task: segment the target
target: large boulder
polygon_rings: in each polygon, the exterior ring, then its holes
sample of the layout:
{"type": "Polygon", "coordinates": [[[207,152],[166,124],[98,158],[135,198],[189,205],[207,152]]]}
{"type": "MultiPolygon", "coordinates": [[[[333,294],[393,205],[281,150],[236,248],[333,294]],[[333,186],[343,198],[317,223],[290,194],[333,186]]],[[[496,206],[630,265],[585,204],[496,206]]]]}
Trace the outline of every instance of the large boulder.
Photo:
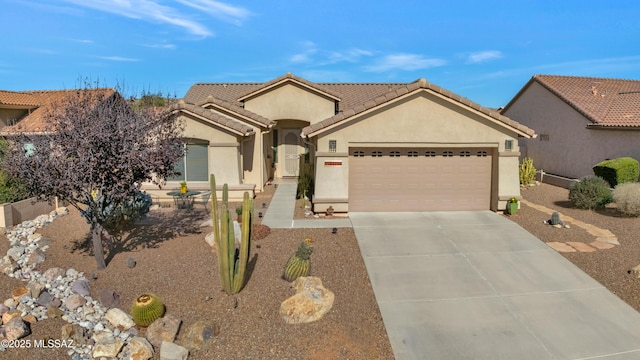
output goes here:
{"type": "Polygon", "coordinates": [[[323,287],[320,277],[298,277],[291,285],[297,290],[295,295],[285,300],[281,305],[280,310],[280,314],[286,323],[291,324],[309,323],[320,319],[331,309],[334,301],[334,293],[323,287]]]}

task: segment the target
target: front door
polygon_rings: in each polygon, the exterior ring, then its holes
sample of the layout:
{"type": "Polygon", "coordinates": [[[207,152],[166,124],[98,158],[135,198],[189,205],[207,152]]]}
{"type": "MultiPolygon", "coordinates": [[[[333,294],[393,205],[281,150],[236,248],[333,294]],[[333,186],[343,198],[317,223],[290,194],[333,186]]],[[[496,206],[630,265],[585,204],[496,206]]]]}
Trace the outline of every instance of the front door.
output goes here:
{"type": "Polygon", "coordinates": [[[299,174],[299,169],[300,147],[299,143],[301,129],[284,129],[282,134],[283,138],[284,152],[284,164],[282,174],[283,177],[297,177],[299,174]]]}

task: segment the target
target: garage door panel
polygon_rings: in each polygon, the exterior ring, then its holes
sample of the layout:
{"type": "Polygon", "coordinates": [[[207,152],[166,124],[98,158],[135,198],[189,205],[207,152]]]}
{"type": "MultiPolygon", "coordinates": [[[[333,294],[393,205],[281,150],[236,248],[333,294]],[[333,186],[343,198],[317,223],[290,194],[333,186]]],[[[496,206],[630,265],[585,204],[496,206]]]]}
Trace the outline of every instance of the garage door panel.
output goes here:
{"type": "Polygon", "coordinates": [[[490,149],[397,149],[360,148],[351,150],[349,169],[350,173],[349,201],[350,211],[420,211],[443,210],[481,210],[490,208],[492,163],[490,149]]]}

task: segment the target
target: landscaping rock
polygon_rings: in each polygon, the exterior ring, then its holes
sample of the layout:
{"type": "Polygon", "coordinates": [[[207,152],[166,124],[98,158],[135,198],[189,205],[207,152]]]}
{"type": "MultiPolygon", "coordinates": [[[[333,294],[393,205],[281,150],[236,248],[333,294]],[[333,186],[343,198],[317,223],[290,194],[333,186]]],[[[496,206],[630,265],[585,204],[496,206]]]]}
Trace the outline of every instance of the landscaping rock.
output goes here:
{"type": "Polygon", "coordinates": [[[52,282],[57,278],[60,277],[58,276],[64,277],[66,273],[64,269],[58,268],[51,268],[47,270],[46,270],[43,275],[44,275],[47,281],[52,282]]]}
{"type": "Polygon", "coordinates": [[[81,295],[77,294],[73,294],[66,298],[65,303],[65,307],[71,311],[75,311],[78,308],[86,304],[86,299],[81,295]]]}
{"type": "Polygon", "coordinates": [[[129,342],[129,351],[131,360],[146,360],[151,359],[154,355],[153,347],[148,341],[148,340],[142,337],[132,337],[129,342]]]}
{"type": "Polygon", "coordinates": [[[25,296],[29,296],[30,292],[25,286],[20,286],[18,287],[13,289],[11,293],[13,299],[17,302],[19,302],[21,297],[25,296]]]}
{"type": "Polygon", "coordinates": [[[8,324],[8,322],[15,318],[20,318],[21,316],[21,311],[17,310],[13,309],[15,310],[10,310],[6,312],[2,315],[2,324],[8,324]]]}
{"type": "Polygon", "coordinates": [[[127,263],[128,268],[134,268],[136,265],[136,261],[132,257],[128,257],[126,261],[127,263]]]}
{"type": "Polygon", "coordinates": [[[163,341],[160,347],[160,360],[187,360],[189,353],[188,349],[173,343],[169,342],[163,341]]]}
{"type": "Polygon", "coordinates": [[[100,302],[104,307],[111,308],[119,305],[120,301],[120,297],[114,290],[110,289],[102,289],[100,292],[100,302]]]}
{"type": "Polygon", "coordinates": [[[28,264],[34,266],[44,262],[45,258],[45,254],[44,251],[39,248],[36,248],[29,256],[28,260],[28,264]]]}
{"type": "Polygon", "coordinates": [[[6,254],[13,260],[17,262],[21,258],[25,251],[25,247],[23,246],[14,246],[9,249],[6,254]]]}
{"type": "Polygon", "coordinates": [[[205,236],[205,240],[214,250],[215,248],[215,239],[214,234],[212,231],[205,236]]]}
{"type": "Polygon", "coordinates": [[[89,282],[85,279],[78,279],[72,283],[72,292],[73,292],[80,295],[87,296],[90,294],[90,287],[89,282]]]}
{"type": "Polygon", "coordinates": [[[86,345],[89,338],[87,329],[84,328],[77,324],[65,324],[61,329],[61,340],[73,340],[75,344],[80,345],[86,345]]]}
{"type": "Polygon", "coordinates": [[[9,307],[3,304],[0,304],[0,317],[2,317],[5,313],[9,311],[10,309],[9,307]]]}
{"type": "Polygon", "coordinates": [[[20,269],[19,265],[9,256],[8,255],[3,257],[0,261],[0,271],[1,271],[6,275],[12,274],[13,273],[19,269],[20,269]]]}
{"type": "Polygon", "coordinates": [[[32,325],[37,323],[37,321],[36,317],[32,314],[28,314],[22,317],[23,321],[24,321],[32,325]]]}
{"type": "Polygon", "coordinates": [[[320,319],[331,309],[334,301],[334,293],[323,287],[321,279],[317,277],[300,277],[293,282],[292,286],[296,289],[297,293],[283,302],[280,308],[280,314],[286,323],[291,324],[295,324],[312,322],[320,319]]]}
{"type": "Polygon", "coordinates": [[[207,323],[201,320],[194,323],[186,329],[184,336],[180,335],[183,339],[181,343],[185,347],[190,351],[201,350],[203,345],[208,341],[219,334],[219,326],[216,324],[207,323]]]}
{"type": "Polygon", "coordinates": [[[28,288],[30,292],[30,296],[34,299],[38,299],[38,298],[44,289],[45,288],[44,284],[37,282],[32,281],[28,283],[27,288],[28,288]]]}
{"type": "Polygon", "coordinates": [[[124,345],[124,341],[117,339],[109,339],[95,343],[92,355],[95,358],[100,358],[104,357],[109,358],[115,358],[121,350],[124,345]]]}
{"type": "Polygon", "coordinates": [[[52,305],[52,303],[55,298],[54,296],[47,291],[43,291],[38,297],[36,301],[39,305],[47,307],[52,305]]]}
{"type": "Polygon", "coordinates": [[[4,326],[6,334],[5,336],[7,340],[16,340],[31,334],[29,324],[25,322],[19,316],[13,318],[7,322],[6,322],[4,326]]]}
{"type": "Polygon", "coordinates": [[[109,321],[113,326],[118,328],[121,330],[127,330],[135,325],[133,320],[130,315],[126,313],[122,310],[118,308],[112,308],[107,311],[105,315],[105,319],[109,321]]]}
{"type": "Polygon", "coordinates": [[[207,220],[200,225],[200,227],[213,227],[213,223],[212,219],[209,219],[207,220]]]}
{"type": "Polygon", "coordinates": [[[48,318],[56,318],[61,317],[64,313],[59,307],[51,306],[49,306],[46,313],[48,318]]]}
{"type": "Polygon", "coordinates": [[[161,346],[162,342],[173,342],[179,329],[181,324],[181,320],[169,314],[168,314],[163,317],[153,322],[147,329],[146,335],[150,343],[157,347],[161,346]]]}

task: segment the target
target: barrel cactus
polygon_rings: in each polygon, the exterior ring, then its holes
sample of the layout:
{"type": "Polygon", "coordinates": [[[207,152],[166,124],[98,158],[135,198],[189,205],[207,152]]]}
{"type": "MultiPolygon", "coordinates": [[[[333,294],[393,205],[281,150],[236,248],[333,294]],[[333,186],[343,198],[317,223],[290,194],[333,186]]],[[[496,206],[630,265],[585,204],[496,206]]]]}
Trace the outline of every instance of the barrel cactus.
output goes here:
{"type": "Polygon", "coordinates": [[[558,212],[554,212],[550,220],[550,224],[553,225],[563,225],[563,223],[560,219],[560,216],[558,212]]]}
{"type": "Polygon", "coordinates": [[[289,260],[285,268],[283,277],[288,281],[293,281],[299,277],[305,277],[310,275],[310,257],[313,250],[313,241],[311,238],[307,238],[301,242],[296,252],[289,260]]]}
{"type": "Polygon", "coordinates": [[[147,293],[137,297],[132,306],[131,314],[134,321],[138,326],[146,327],[164,315],[165,311],[165,307],[164,305],[157,295],[151,293],[147,293]]]}

